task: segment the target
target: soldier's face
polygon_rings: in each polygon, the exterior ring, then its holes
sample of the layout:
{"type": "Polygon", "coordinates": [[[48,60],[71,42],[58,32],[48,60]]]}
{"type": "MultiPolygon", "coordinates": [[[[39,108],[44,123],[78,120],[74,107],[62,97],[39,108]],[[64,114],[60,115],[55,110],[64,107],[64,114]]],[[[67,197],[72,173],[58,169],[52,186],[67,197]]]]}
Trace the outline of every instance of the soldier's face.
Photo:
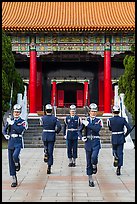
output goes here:
{"type": "Polygon", "coordinates": [[[70,111],[70,115],[73,116],[75,115],[75,111],[70,111]]]}
{"type": "Polygon", "coordinates": [[[95,111],[91,111],[89,112],[90,116],[91,117],[95,117],[97,112],[95,111]]]}
{"type": "Polygon", "coordinates": [[[14,111],[13,114],[14,118],[18,118],[20,114],[20,112],[18,111],[14,111]]]}

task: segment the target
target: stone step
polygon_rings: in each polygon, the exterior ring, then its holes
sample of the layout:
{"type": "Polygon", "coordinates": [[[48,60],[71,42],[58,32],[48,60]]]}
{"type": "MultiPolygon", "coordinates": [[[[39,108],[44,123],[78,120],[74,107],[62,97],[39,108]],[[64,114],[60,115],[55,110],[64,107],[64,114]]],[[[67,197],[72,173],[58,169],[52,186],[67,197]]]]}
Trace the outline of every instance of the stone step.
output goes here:
{"type": "Polygon", "coordinates": [[[28,138],[24,138],[25,143],[30,143],[34,141],[36,141],[38,143],[42,141],[42,138],[40,137],[26,137],[28,138]]]}
{"type": "MultiPolygon", "coordinates": [[[[38,131],[29,129],[29,130],[24,133],[24,137],[26,137],[31,136],[29,135],[34,136],[42,136],[42,131],[38,131]],[[28,136],[26,136],[27,134],[28,136]]],[[[100,132],[100,136],[103,137],[110,137],[111,136],[111,132],[108,132],[108,130],[103,130],[101,131],[100,132]]],[[[63,131],[59,131],[61,132],[55,136],[58,137],[62,136],[63,138],[63,131]]]]}
{"type": "MultiPolygon", "coordinates": [[[[63,116],[69,115],[70,111],[70,108],[58,108],[57,107],[56,112],[57,117],[60,116],[65,115],[63,116]]],[[[86,112],[85,108],[84,107],[82,108],[77,108],[76,111],[77,115],[85,116],[86,112]]],[[[44,111],[37,111],[38,116],[43,116],[44,115],[44,111]]],[[[97,116],[102,116],[104,112],[102,111],[98,111],[97,114],[97,116]]]]}
{"type": "MultiPolygon", "coordinates": [[[[35,137],[31,136],[33,137],[28,137],[24,138],[25,143],[30,143],[28,144],[32,143],[30,142],[35,143],[33,142],[38,143],[42,141],[42,137],[40,136],[33,136],[35,137]]],[[[104,143],[110,143],[111,139],[109,138],[103,137],[105,138],[101,137],[101,142],[104,143]]],[[[65,143],[65,139],[62,137],[60,138],[56,137],[56,142],[59,143],[65,143]]],[[[83,142],[81,141],[83,140],[79,140],[79,143],[83,142]]]]}
{"type": "MultiPolygon", "coordinates": [[[[39,118],[32,118],[28,119],[28,130],[25,131],[24,136],[24,141],[25,147],[43,147],[42,136],[42,132],[43,128],[40,126],[39,122],[39,118]]],[[[106,127],[107,118],[103,118],[103,125],[104,125],[100,132],[101,142],[103,145],[106,144],[110,144],[111,142],[111,132],[109,131],[107,125],[106,127]]],[[[62,129],[60,133],[56,135],[56,139],[55,146],[58,147],[66,147],[66,141],[63,136],[63,121],[65,117],[66,116],[60,116],[59,119],[61,123],[62,127],[62,129]]],[[[78,145],[79,146],[84,147],[84,145],[83,141],[79,140],[78,145]]]]}
{"type": "MultiPolygon", "coordinates": [[[[24,148],[43,148],[43,144],[41,143],[37,144],[26,144],[25,143],[24,148]]],[[[113,146],[109,143],[103,143],[102,145],[101,143],[101,148],[110,148],[113,146]]],[[[66,144],[56,144],[56,142],[54,147],[57,148],[66,148],[66,144]]],[[[84,148],[84,144],[80,144],[79,143],[78,148],[84,148]]]]}
{"type": "Polygon", "coordinates": [[[24,146],[24,148],[43,148],[43,144],[41,143],[33,144],[29,144],[25,143],[24,146]]]}
{"type": "MultiPolygon", "coordinates": [[[[42,138],[42,133],[28,133],[24,134],[24,136],[25,141],[28,139],[32,139],[33,138],[39,140],[39,138],[42,138]]],[[[101,133],[100,138],[103,140],[108,140],[106,139],[110,140],[111,139],[111,135],[108,135],[104,134],[102,135],[101,133]]],[[[56,140],[60,140],[64,139],[64,138],[63,134],[59,134],[61,135],[56,136],[56,140]]]]}

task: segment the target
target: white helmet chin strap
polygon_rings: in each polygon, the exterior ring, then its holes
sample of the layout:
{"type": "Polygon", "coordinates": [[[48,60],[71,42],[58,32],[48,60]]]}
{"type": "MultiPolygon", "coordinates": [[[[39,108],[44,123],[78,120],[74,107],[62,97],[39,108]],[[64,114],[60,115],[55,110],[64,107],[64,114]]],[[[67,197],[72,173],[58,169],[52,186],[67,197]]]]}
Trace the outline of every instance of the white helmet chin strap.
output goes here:
{"type": "Polygon", "coordinates": [[[18,116],[14,116],[15,119],[17,119],[21,116],[20,115],[18,116]]]}
{"type": "Polygon", "coordinates": [[[51,115],[53,113],[46,113],[46,115],[51,115]]]}

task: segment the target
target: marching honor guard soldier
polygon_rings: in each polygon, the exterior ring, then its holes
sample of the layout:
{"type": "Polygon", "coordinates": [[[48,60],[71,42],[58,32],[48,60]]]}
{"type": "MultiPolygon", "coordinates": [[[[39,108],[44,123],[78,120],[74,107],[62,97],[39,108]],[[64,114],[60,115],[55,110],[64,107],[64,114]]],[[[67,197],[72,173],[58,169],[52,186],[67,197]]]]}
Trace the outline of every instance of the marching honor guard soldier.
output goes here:
{"type": "Polygon", "coordinates": [[[114,157],[114,164],[113,162],[114,167],[117,167],[116,173],[117,175],[121,175],[121,166],[123,166],[123,149],[125,141],[125,137],[130,133],[131,129],[130,125],[128,123],[124,117],[119,116],[120,111],[120,107],[116,105],[114,107],[113,105],[112,111],[114,115],[114,116],[108,119],[107,124],[108,126],[110,131],[112,131],[112,135],[111,139],[112,145],[112,153],[114,157]],[[124,128],[126,127],[127,128],[126,132],[124,132],[124,128]]]}
{"type": "Polygon", "coordinates": [[[78,146],[78,129],[81,123],[79,116],[76,115],[76,107],[75,105],[71,105],[70,108],[70,115],[66,116],[66,117],[64,121],[63,135],[67,142],[66,141],[67,145],[67,154],[69,161],[69,165],[67,166],[71,167],[75,167],[76,166],[76,162],[78,146]]]}
{"type": "Polygon", "coordinates": [[[45,107],[45,115],[40,118],[40,125],[43,126],[42,139],[44,146],[44,162],[48,163],[47,174],[51,174],[51,167],[53,164],[53,158],[54,144],[56,140],[56,133],[58,134],[61,130],[61,124],[57,117],[55,117],[52,113],[52,108],[51,104],[47,104],[45,107]]]}
{"type": "Polygon", "coordinates": [[[23,136],[24,131],[26,130],[28,126],[26,121],[20,117],[22,107],[18,104],[15,104],[13,107],[13,118],[7,118],[7,122],[3,130],[3,134],[4,136],[8,141],[8,152],[9,168],[10,176],[12,176],[12,182],[11,187],[15,187],[18,185],[16,172],[20,170],[20,153],[22,148],[24,147],[23,136]]]}
{"type": "Polygon", "coordinates": [[[98,108],[96,104],[95,103],[91,103],[89,106],[89,116],[85,119],[87,120],[82,120],[82,124],[79,129],[78,134],[79,132],[79,136],[85,143],[86,161],[86,174],[88,175],[89,179],[89,186],[91,187],[95,187],[92,175],[97,173],[97,168],[99,151],[101,148],[100,138],[100,134],[99,133],[103,125],[102,120],[96,117],[96,115],[98,108]],[[83,131],[81,130],[85,130],[85,135],[83,135],[83,131]]]}

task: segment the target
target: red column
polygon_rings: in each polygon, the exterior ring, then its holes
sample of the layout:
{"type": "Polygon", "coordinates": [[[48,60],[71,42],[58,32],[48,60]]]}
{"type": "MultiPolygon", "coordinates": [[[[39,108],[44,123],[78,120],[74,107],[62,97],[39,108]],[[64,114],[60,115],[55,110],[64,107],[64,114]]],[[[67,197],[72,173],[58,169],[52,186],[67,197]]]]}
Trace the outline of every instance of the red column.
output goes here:
{"type": "Polygon", "coordinates": [[[88,91],[88,80],[85,80],[84,83],[84,106],[88,105],[89,100],[88,99],[89,96],[88,91]]]}
{"type": "Polygon", "coordinates": [[[41,61],[37,61],[37,95],[36,99],[37,103],[36,102],[37,107],[37,111],[42,111],[42,62],[41,61]]]}
{"type": "Polygon", "coordinates": [[[58,106],[57,105],[57,94],[56,96],[57,89],[56,85],[56,81],[55,79],[52,83],[52,105],[58,106]]]}
{"type": "Polygon", "coordinates": [[[99,111],[103,111],[104,109],[104,65],[102,60],[99,64],[98,75],[98,95],[99,93],[98,100],[99,102],[98,103],[99,111]]]}
{"type": "Polygon", "coordinates": [[[30,73],[29,88],[29,95],[30,99],[29,100],[30,103],[29,108],[29,112],[31,113],[35,113],[36,115],[36,89],[37,85],[36,84],[37,78],[37,74],[36,59],[36,52],[33,48],[31,51],[30,49],[30,73]]]}
{"type": "Polygon", "coordinates": [[[106,45],[104,53],[104,114],[106,114],[106,115],[111,113],[111,91],[112,87],[111,78],[111,58],[110,43],[106,44],[106,45]]]}
{"type": "Polygon", "coordinates": [[[29,91],[30,93],[29,89],[29,85],[28,83],[27,90],[27,108],[29,113],[29,97],[30,99],[29,95],[29,91]]]}

